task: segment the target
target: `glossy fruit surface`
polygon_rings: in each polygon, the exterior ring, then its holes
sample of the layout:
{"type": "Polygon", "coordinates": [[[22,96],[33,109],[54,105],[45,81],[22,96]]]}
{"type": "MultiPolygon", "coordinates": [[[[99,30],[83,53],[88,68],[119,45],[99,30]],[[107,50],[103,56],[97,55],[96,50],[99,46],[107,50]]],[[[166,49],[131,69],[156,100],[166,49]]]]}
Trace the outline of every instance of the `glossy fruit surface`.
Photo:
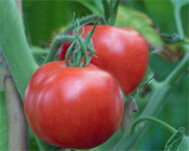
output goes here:
{"type": "Polygon", "coordinates": [[[123,96],[121,90],[118,85],[116,80],[108,73],[92,65],[84,68],[68,67],[67,68],[64,61],[54,61],[46,64],[40,67],[33,75],[29,83],[25,94],[24,103],[24,108],[27,119],[32,129],[38,137],[47,143],[66,148],[77,149],[85,149],[94,147],[99,145],[106,141],[119,127],[123,112],[123,96]]]}
{"type": "MultiPolygon", "coordinates": [[[[98,25],[95,29],[92,39],[94,45],[95,51],[95,55],[98,57],[92,57],[91,63],[106,71],[110,72],[118,81],[122,88],[125,93],[128,94],[134,90],[138,86],[142,79],[145,73],[147,67],[148,61],[148,48],[147,44],[142,36],[136,31],[132,29],[128,28],[117,28],[112,26],[104,25],[98,25]]],[[[68,43],[64,43],[59,51],[59,60],[65,60],[65,54],[69,45],[68,43]]],[[[88,32],[92,30],[93,25],[85,25],[84,28],[84,33],[83,38],[86,38],[88,32]]],[[[79,33],[81,35],[81,29],[79,33]]]]}

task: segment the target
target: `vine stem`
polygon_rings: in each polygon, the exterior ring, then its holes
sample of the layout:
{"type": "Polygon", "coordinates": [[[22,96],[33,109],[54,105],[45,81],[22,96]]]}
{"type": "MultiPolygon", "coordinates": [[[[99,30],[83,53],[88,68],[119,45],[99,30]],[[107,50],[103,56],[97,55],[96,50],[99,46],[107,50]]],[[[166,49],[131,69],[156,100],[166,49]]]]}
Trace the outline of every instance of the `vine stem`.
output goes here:
{"type": "MultiPolygon", "coordinates": [[[[168,77],[163,83],[161,87],[153,93],[149,103],[148,103],[146,107],[142,113],[139,118],[143,116],[153,116],[151,117],[157,116],[157,115],[161,110],[165,104],[166,104],[168,99],[174,92],[177,86],[183,78],[183,74],[186,75],[186,71],[188,70],[189,60],[189,52],[186,52],[185,56],[180,63],[168,77]]],[[[123,135],[119,142],[115,145],[114,150],[128,150],[139,141],[142,136],[144,135],[151,125],[151,123],[145,123],[140,125],[140,129],[139,127],[134,133],[127,133],[123,135]]]]}
{"type": "MultiPolygon", "coordinates": [[[[83,26],[87,24],[91,23],[92,20],[97,20],[98,19],[102,24],[106,24],[106,23],[105,19],[101,16],[95,14],[93,15],[92,15],[85,17],[81,19],[79,19],[80,26],[83,26]]],[[[67,28],[67,29],[60,33],[60,35],[63,35],[61,36],[66,35],[68,34],[68,33],[74,29],[74,25],[69,25],[71,26],[67,28]]]]}
{"type": "Polygon", "coordinates": [[[186,52],[185,56],[180,63],[167,78],[163,83],[163,84],[154,94],[151,101],[149,103],[146,107],[142,114],[140,115],[156,115],[164,105],[166,103],[167,97],[171,94],[172,94],[174,88],[179,84],[181,79],[179,78],[183,77],[183,74],[185,74],[185,71],[188,70],[189,62],[189,52],[186,52]]]}
{"type": "Polygon", "coordinates": [[[33,57],[31,53],[29,45],[28,45],[23,26],[15,1],[9,0],[5,0],[7,1],[0,1],[0,19],[1,17],[0,26],[0,43],[2,50],[4,58],[5,57],[10,70],[22,99],[24,98],[25,89],[26,89],[28,82],[32,75],[38,67],[38,66],[33,57]]]}
{"type": "Polygon", "coordinates": [[[44,63],[47,63],[53,60],[57,51],[57,50],[61,45],[63,43],[68,42],[72,42],[74,40],[74,36],[65,36],[59,35],[54,38],[56,39],[54,39],[50,49],[49,53],[46,58],[44,63]]]}
{"type": "Polygon", "coordinates": [[[165,82],[167,82],[168,85],[174,85],[178,83],[179,82],[179,78],[178,78],[181,73],[186,69],[188,69],[189,65],[189,52],[186,52],[185,56],[182,61],[177,67],[169,76],[165,82]]]}
{"type": "Polygon", "coordinates": [[[182,25],[182,23],[180,15],[180,11],[181,7],[179,7],[175,6],[174,14],[175,18],[175,21],[177,26],[177,30],[180,37],[182,40],[184,37],[184,33],[182,25]]]}
{"type": "Polygon", "coordinates": [[[155,122],[161,125],[171,132],[174,133],[178,131],[170,125],[161,120],[158,119],[153,117],[144,116],[144,117],[139,118],[136,120],[135,121],[132,125],[130,132],[130,133],[134,133],[134,131],[137,125],[141,122],[146,121],[150,121],[155,122]]]}

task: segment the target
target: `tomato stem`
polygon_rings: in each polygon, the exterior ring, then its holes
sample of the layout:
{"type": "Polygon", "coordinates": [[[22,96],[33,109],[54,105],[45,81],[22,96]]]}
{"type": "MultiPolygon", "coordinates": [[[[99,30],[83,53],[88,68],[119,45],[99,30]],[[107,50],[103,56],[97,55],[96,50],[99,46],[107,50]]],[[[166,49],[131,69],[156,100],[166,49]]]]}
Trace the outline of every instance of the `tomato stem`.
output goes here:
{"type": "Polygon", "coordinates": [[[54,39],[52,44],[51,45],[49,53],[46,58],[44,63],[46,63],[52,61],[54,58],[58,48],[60,47],[62,43],[67,42],[71,42],[76,38],[73,36],[63,36],[59,35],[54,38],[56,39],[54,39]]]}
{"type": "Polygon", "coordinates": [[[140,90],[143,86],[147,85],[152,82],[152,81],[155,77],[155,74],[154,74],[148,79],[146,79],[148,80],[142,83],[133,91],[127,96],[131,97],[133,96],[137,93],[141,91],[140,90]]]}
{"type": "MultiPolygon", "coordinates": [[[[106,24],[106,21],[103,16],[98,15],[94,14],[92,15],[90,15],[83,18],[79,19],[80,26],[83,26],[92,22],[93,21],[97,20],[98,19],[101,23],[102,24],[106,24]]],[[[67,29],[60,33],[61,36],[66,35],[73,30],[74,30],[74,25],[72,25],[74,24],[70,25],[67,29]]]]}
{"type": "Polygon", "coordinates": [[[69,68],[70,65],[68,61],[69,54],[71,50],[75,44],[77,40],[75,39],[72,43],[68,49],[66,53],[65,59],[67,67],[68,66],[69,68]]]}
{"type": "Polygon", "coordinates": [[[155,122],[161,125],[171,132],[174,133],[177,131],[177,130],[170,125],[161,120],[158,119],[153,117],[145,116],[140,118],[139,118],[133,122],[130,132],[130,133],[134,133],[134,131],[137,125],[142,122],[147,121],[155,122]]]}
{"type": "MultiPolygon", "coordinates": [[[[74,32],[77,38],[81,48],[82,52],[84,56],[84,62],[82,66],[83,67],[85,67],[87,63],[87,58],[86,49],[86,45],[85,47],[84,42],[82,42],[81,38],[78,33],[80,28],[79,21],[78,19],[77,22],[73,25],[75,25],[75,28],[74,32]]],[[[84,31],[83,29],[82,33],[83,35],[84,31]]]]}
{"type": "Polygon", "coordinates": [[[84,29],[83,27],[82,32],[79,36],[79,31],[81,27],[78,19],[75,21],[74,19],[73,23],[75,27],[73,32],[75,39],[72,43],[68,49],[66,53],[65,59],[66,61],[66,65],[68,66],[79,67],[79,66],[83,67],[87,66],[87,65],[90,61],[94,53],[93,42],[92,44],[91,38],[95,28],[98,22],[97,20],[94,25],[92,30],[90,31],[85,40],[80,37],[84,34],[84,29]],[[80,65],[82,60],[82,57],[84,57],[84,60],[82,65],[80,65]],[[70,56],[70,60],[71,64],[69,64],[69,54],[71,54],[70,56]],[[88,56],[86,51],[88,48],[89,53],[88,56]]]}
{"type": "MultiPolygon", "coordinates": [[[[84,31],[84,29],[81,35],[78,34],[79,30],[81,26],[80,25],[79,19],[77,19],[77,24],[74,20],[73,25],[72,25],[66,30],[55,37],[51,45],[49,53],[46,58],[44,64],[53,60],[58,49],[61,45],[61,44],[66,42],[70,42],[74,41],[70,46],[66,54],[66,58],[65,58],[67,67],[68,66],[79,66],[80,63],[82,59],[82,54],[84,57],[84,62],[82,66],[83,67],[84,67],[89,63],[92,56],[91,53],[94,53],[94,50],[93,45],[91,40],[90,40],[94,31],[94,29],[96,26],[98,22],[96,21],[94,26],[92,30],[88,35],[85,41],[80,37],[83,35],[84,31]],[[82,53],[79,53],[79,50],[74,50],[74,53],[72,53],[74,46],[77,42],[78,40],[78,45],[80,46],[82,53]],[[74,36],[65,36],[65,34],[67,34],[72,30],[74,29],[75,28],[74,32],[74,36]],[[70,60],[71,60],[71,64],[69,64],[68,57],[70,52],[72,54],[70,60]],[[89,53],[89,57],[87,57],[86,49],[88,48],[89,53]],[[90,43],[90,46],[87,45],[90,43]]],[[[80,20],[83,26],[83,24],[85,24],[90,21],[96,19],[101,19],[103,18],[96,15],[92,15],[90,16],[89,16],[80,20]]]]}

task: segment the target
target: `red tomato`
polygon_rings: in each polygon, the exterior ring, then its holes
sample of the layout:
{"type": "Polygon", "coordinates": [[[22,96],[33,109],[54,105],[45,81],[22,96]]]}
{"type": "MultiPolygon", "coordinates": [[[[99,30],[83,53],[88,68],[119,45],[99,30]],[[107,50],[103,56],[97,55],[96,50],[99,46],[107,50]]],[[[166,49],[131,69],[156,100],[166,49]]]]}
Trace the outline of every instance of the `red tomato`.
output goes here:
{"type": "Polygon", "coordinates": [[[77,149],[85,149],[94,147],[99,145],[106,141],[119,127],[122,117],[124,108],[123,97],[121,90],[118,85],[116,80],[108,73],[92,65],[84,68],[69,67],[65,67],[65,61],[54,61],[46,64],[40,67],[33,75],[27,87],[24,100],[24,108],[27,119],[32,129],[39,138],[48,143],[66,148],[77,149]]]}
{"type": "MultiPolygon", "coordinates": [[[[138,86],[142,79],[145,73],[147,67],[148,61],[148,48],[147,44],[142,36],[136,31],[132,29],[128,28],[117,28],[112,26],[106,25],[97,25],[92,38],[95,50],[95,55],[98,57],[92,57],[91,63],[109,72],[117,79],[123,90],[127,95],[131,92],[138,86]]],[[[70,44],[66,43],[62,45],[62,47],[59,52],[59,60],[64,60],[66,51],[70,44]]],[[[87,34],[92,30],[93,26],[91,25],[87,25],[83,27],[85,32],[82,38],[86,38],[87,34]]],[[[80,35],[82,30],[81,29],[79,33],[80,35]]]]}

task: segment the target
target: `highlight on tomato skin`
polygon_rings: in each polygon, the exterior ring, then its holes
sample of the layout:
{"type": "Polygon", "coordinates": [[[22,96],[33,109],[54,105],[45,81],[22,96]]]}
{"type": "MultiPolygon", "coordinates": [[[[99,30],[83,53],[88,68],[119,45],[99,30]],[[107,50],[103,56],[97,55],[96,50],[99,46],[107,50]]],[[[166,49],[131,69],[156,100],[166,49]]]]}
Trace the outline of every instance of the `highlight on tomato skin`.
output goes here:
{"type": "Polygon", "coordinates": [[[27,120],[32,129],[38,137],[47,143],[65,148],[78,149],[87,149],[95,147],[103,143],[112,136],[114,132],[118,129],[123,115],[124,108],[123,95],[117,81],[109,73],[98,68],[90,64],[86,67],[82,68],[68,67],[67,68],[64,61],[55,61],[42,65],[33,75],[27,87],[24,100],[24,109],[27,120]]]}
{"type": "MultiPolygon", "coordinates": [[[[125,94],[127,95],[136,89],[136,88],[142,80],[146,71],[148,63],[148,46],[145,40],[142,35],[141,35],[136,31],[130,28],[117,28],[113,26],[107,25],[97,25],[93,34],[92,39],[95,51],[95,55],[98,57],[92,57],[91,63],[106,71],[110,72],[117,80],[125,94]]],[[[58,56],[59,60],[65,60],[65,54],[68,48],[71,43],[64,43],[59,50],[58,56]]],[[[87,33],[91,31],[94,25],[85,25],[84,28],[84,33],[82,37],[85,39],[87,35],[87,33]]],[[[78,33],[81,34],[82,30],[78,33]]]]}

